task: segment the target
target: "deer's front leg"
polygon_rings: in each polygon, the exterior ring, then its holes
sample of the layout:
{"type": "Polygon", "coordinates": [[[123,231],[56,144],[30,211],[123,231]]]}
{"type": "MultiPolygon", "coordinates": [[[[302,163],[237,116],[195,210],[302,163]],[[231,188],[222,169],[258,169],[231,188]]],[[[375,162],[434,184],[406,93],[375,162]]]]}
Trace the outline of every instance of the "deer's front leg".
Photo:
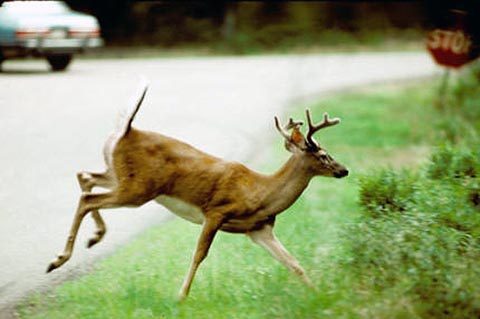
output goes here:
{"type": "Polygon", "coordinates": [[[275,236],[273,233],[273,226],[267,225],[260,230],[247,233],[247,234],[252,240],[254,242],[259,245],[265,249],[275,258],[300,277],[304,283],[311,287],[313,287],[312,283],[299,263],[285,248],[279,240],[275,236]]]}
{"type": "Polygon", "coordinates": [[[205,258],[216,234],[221,225],[221,220],[213,218],[206,218],[204,222],[201,234],[198,240],[195,252],[191,263],[190,268],[185,278],[179,293],[179,299],[184,300],[188,294],[194,277],[197,270],[200,264],[205,258]]]}

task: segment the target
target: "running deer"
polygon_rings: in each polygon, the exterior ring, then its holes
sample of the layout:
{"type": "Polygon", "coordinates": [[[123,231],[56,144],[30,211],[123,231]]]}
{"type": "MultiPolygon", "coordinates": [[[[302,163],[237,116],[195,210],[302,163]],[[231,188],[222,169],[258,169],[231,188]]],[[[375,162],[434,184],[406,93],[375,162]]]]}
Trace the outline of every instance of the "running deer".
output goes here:
{"type": "Polygon", "coordinates": [[[300,132],[301,122],[290,121],[283,127],[275,116],[275,126],[285,140],[285,148],[293,154],[284,165],[273,175],[266,175],[255,172],[239,163],[226,161],[203,152],[183,142],[161,134],[134,129],[131,124],[144,99],[147,89],[146,84],[135,106],[122,125],[107,141],[104,148],[104,154],[107,170],[103,173],[79,172],[77,176],[82,192],[64,251],[47,267],[49,272],[63,265],[71,256],[78,230],[83,218],[90,213],[97,227],[95,234],[87,243],[87,247],[91,247],[101,241],[107,230],[98,209],[125,207],[137,207],[151,200],[155,200],[179,216],[194,223],[203,225],[188,273],[185,278],[179,294],[180,300],[186,297],[197,269],[206,256],[216,234],[219,230],[228,232],[245,234],[255,243],[267,250],[271,255],[300,277],[306,284],[311,285],[311,281],[299,263],[284,247],[273,233],[276,216],[293,204],[305,189],[313,176],[346,177],[349,171],[336,161],[314,140],[313,135],[319,130],[340,123],[338,118],[330,119],[325,112],[322,124],[313,124],[310,112],[306,110],[308,129],[306,137],[300,132]],[[106,188],[109,192],[93,193],[92,187],[106,188]]]}

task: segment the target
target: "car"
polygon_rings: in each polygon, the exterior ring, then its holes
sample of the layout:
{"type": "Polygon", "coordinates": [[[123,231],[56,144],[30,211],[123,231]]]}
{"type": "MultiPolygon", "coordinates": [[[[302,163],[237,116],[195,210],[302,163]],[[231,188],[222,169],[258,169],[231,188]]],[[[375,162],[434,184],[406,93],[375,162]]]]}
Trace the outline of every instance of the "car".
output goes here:
{"type": "Polygon", "coordinates": [[[103,40],[100,35],[100,27],[97,19],[90,15],[74,11],[63,1],[6,1],[1,4],[0,9],[0,64],[7,59],[30,56],[46,58],[53,71],[61,71],[66,69],[73,59],[73,55],[94,48],[103,46],[103,40]]]}

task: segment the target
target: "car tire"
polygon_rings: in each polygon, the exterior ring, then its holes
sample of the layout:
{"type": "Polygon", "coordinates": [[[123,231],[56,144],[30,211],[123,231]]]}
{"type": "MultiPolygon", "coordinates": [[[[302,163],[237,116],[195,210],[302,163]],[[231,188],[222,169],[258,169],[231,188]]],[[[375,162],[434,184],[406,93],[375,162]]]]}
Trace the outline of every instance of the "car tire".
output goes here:
{"type": "Polygon", "coordinates": [[[57,55],[49,55],[46,57],[49,64],[50,64],[52,71],[64,71],[68,66],[71,63],[73,56],[72,54],[59,54],[57,55]]]}

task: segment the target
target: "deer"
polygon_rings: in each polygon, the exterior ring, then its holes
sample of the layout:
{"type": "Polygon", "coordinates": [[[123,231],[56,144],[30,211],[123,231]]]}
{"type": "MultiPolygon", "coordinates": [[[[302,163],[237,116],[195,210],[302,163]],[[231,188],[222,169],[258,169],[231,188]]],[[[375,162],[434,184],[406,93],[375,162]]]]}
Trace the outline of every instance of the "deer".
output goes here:
{"type": "Polygon", "coordinates": [[[239,162],[227,161],[205,153],[182,141],[154,132],[140,130],[132,127],[132,123],[146,95],[148,84],[144,83],[136,102],[119,127],[107,140],[103,150],[106,167],[105,172],[97,173],[83,171],[76,174],[82,192],[63,252],[48,265],[47,274],[70,260],[78,231],[84,217],[90,213],[97,230],[87,243],[87,249],[100,242],[106,233],[106,226],[98,210],[125,207],[138,207],[153,200],[180,217],[201,226],[201,230],[191,262],[179,293],[179,299],[183,301],[187,297],[199,265],[206,257],[216,234],[220,231],[245,235],[264,249],[296,275],[307,285],[313,287],[312,282],[296,258],[292,256],[273,233],[276,216],[283,212],[295,202],[307,187],[311,179],[316,176],[341,178],[347,176],[349,172],[343,165],[335,161],[312,136],[320,130],[341,123],[339,118],[330,119],[326,112],[321,123],[314,125],[309,108],[305,111],[309,129],[305,137],[300,130],[303,122],[290,119],[286,125],[281,125],[278,116],[274,117],[275,127],[284,139],[284,146],[291,154],[289,158],[275,173],[268,175],[251,170],[239,162]],[[102,187],[107,192],[92,192],[93,187],[102,187]]]}

